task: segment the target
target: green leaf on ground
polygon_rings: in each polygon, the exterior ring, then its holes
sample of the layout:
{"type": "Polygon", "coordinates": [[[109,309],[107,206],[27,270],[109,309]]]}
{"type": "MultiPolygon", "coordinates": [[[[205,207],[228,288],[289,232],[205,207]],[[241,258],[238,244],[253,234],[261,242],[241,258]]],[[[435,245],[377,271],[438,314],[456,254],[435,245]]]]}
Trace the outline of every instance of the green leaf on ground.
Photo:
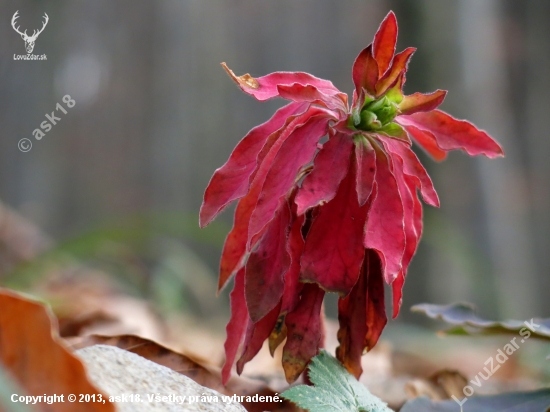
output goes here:
{"type": "Polygon", "coordinates": [[[530,332],[530,337],[535,337],[541,339],[550,340],[550,319],[543,319],[539,318],[529,319],[523,321],[519,320],[495,321],[487,320],[480,317],[475,313],[475,308],[472,304],[466,303],[455,303],[448,305],[421,304],[412,306],[411,311],[423,313],[427,316],[434,319],[440,319],[455,326],[450,329],[444,331],[445,334],[464,335],[483,335],[506,334],[516,334],[524,328],[530,332]]]}
{"type": "Polygon", "coordinates": [[[281,396],[295,403],[302,408],[314,412],[393,412],[383,401],[371,394],[365,386],[357,381],[338,361],[322,349],[321,353],[312,359],[308,375],[314,386],[300,385],[286,390],[281,396]]]}

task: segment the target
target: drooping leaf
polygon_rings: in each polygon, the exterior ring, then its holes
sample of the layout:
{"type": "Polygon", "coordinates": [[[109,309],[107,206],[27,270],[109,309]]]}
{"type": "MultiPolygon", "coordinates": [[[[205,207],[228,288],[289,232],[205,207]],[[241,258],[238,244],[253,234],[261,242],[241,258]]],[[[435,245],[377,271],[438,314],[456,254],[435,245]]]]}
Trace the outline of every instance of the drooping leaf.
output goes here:
{"type": "Polygon", "coordinates": [[[356,182],[356,189],[359,203],[362,207],[366,203],[373,189],[376,166],[376,157],[375,152],[368,140],[362,136],[361,136],[355,144],[355,159],[357,171],[356,182]]]}
{"type": "Polygon", "coordinates": [[[387,321],[384,303],[384,288],[381,263],[377,253],[371,250],[366,250],[361,274],[348,297],[340,298],[338,304],[338,317],[339,323],[338,340],[340,344],[336,351],[337,358],[345,366],[348,371],[358,379],[362,372],[361,359],[365,349],[370,349],[375,345],[387,321]]]}
{"type": "Polygon", "coordinates": [[[422,205],[416,194],[416,190],[417,184],[413,182],[413,179],[405,177],[406,182],[412,195],[413,203],[413,225],[415,237],[410,240],[407,240],[406,248],[403,256],[402,267],[397,277],[392,284],[393,304],[393,318],[397,317],[402,304],[402,300],[403,288],[408,267],[416,250],[422,234],[423,225],[422,218],[422,205]]]}
{"type": "Polygon", "coordinates": [[[389,285],[394,280],[401,268],[401,262],[405,247],[404,216],[403,206],[396,179],[391,170],[390,160],[381,148],[374,146],[376,153],[376,172],[375,179],[377,190],[377,195],[373,202],[367,222],[364,240],[365,248],[374,249],[380,252],[383,258],[384,276],[386,281],[389,285]]]}
{"type": "Polygon", "coordinates": [[[398,142],[389,139],[384,143],[388,146],[389,151],[399,156],[403,162],[403,172],[407,175],[418,179],[418,185],[417,186],[421,191],[422,196],[425,202],[438,208],[440,204],[438,196],[435,190],[431,179],[427,173],[426,169],[423,167],[418,158],[408,145],[404,145],[398,142]]]}
{"type": "Polygon", "coordinates": [[[271,135],[258,156],[259,166],[253,175],[253,179],[248,193],[238,202],[234,217],[234,225],[227,237],[223,248],[220,266],[220,272],[218,284],[218,290],[221,290],[233,273],[235,273],[244,262],[248,238],[250,219],[258,201],[264,182],[274,160],[282,145],[297,127],[300,127],[307,123],[311,116],[319,115],[323,111],[314,107],[310,107],[302,114],[289,117],[284,127],[271,135]]]}
{"type": "Polygon", "coordinates": [[[372,349],[377,343],[387,322],[384,295],[384,281],[383,270],[380,257],[374,250],[367,250],[365,253],[365,262],[366,286],[367,306],[366,311],[367,333],[365,337],[365,348],[368,350],[372,349]]]}
{"type": "Polygon", "coordinates": [[[381,24],[374,37],[373,52],[374,57],[378,64],[379,74],[380,78],[387,71],[394,56],[397,38],[398,30],[396,16],[391,10],[381,23],[381,24]]]}
{"type": "MultiPolygon", "coordinates": [[[[300,295],[304,285],[303,283],[299,282],[300,266],[300,258],[302,254],[305,243],[302,234],[302,230],[306,216],[302,215],[296,217],[292,223],[286,245],[291,261],[290,267],[284,276],[284,290],[281,302],[281,310],[275,326],[269,337],[269,347],[272,357],[277,347],[287,338],[286,315],[294,310],[300,299],[300,295]]],[[[295,215],[296,205],[292,206],[293,215],[295,215]]]]}
{"type": "Polygon", "coordinates": [[[287,329],[287,340],[283,350],[283,354],[282,361],[286,379],[290,383],[294,382],[304,370],[310,359],[318,353],[318,350],[322,343],[321,340],[323,335],[321,309],[325,292],[315,284],[305,284],[302,290],[301,298],[295,309],[286,316],[285,322],[287,329]]]}
{"type": "Polygon", "coordinates": [[[266,316],[255,323],[250,320],[248,322],[245,339],[243,347],[243,352],[240,358],[237,362],[237,374],[241,374],[246,363],[250,361],[261,349],[264,341],[269,337],[275,326],[280,312],[280,304],[270,311],[266,316]]]}
{"type": "MultiPolygon", "coordinates": [[[[401,263],[402,266],[397,277],[401,274],[403,275],[403,279],[398,281],[398,285],[403,281],[404,283],[404,275],[412,258],[415,253],[419,238],[418,238],[415,227],[415,215],[414,217],[415,206],[414,202],[419,200],[416,197],[416,189],[414,186],[412,192],[407,183],[404,172],[403,160],[397,155],[392,156],[393,172],[397,180],[400,196],[402,201],[404,213],[405,248],[401,263]]],[[[394,318],[397,314],[396,309],[399,310],[399,306],[396,306],[394,301],[394,318]]]]}
{"type": "Polygon", "coordinates": [[[278,318],[276,323],[269,337],[268,341],[268,345],[271,356],[274,357],[276,349],[280,346],[280,344],[284,342],[287,336],[287,328],[285,322],[286,318],[286,314],[281,313],[278,318]]]}
{"type": "Polygon", "coordinates": [[[405,242],[406,246],[402,261],[402,267],[407,267],[416,249],[417,239],[417,234],[415,229],[414,202],[414,197],[416,197],[416,187],[410,188],[404,172],[404,166],[402,158],[397,155],[391,155],[393,172],[396,179],[404,210],[404,220],[405,242]]]}
{"type": "Polygon", "coordinates": [[[303,286],[303,285],[299,280],[299,275],[301,270],[300,259],[302,255],[305,244],[302,234],[302,229],[306,218],[302,215],[297,217],[292,224],[291,227],[288,238],[287,249],[291,259],[290,267],[284,276],[284,291],[282,299],[282,306],[281,311],[285,314],[293,310],[299,301],[299,294],[303,286]]]}
{"type": "Polygon", "coordinates": [[[226,340],[224,345],[226,358],[222,370],[222,379],[224,386],[230,378],[233,366],[240,347],[243,341],[246,331],[247,323],[249,318],[244,293],[244,268],[241,268],[235,276],[235,285],[230,295],[231,317],[226,327],[226,340]]]}
{"type": "MultiPolygon", "coordinates": [[[[531,392],[525,392],[511,393],[487,396],[481,396],[468,398],[462,405],[462,412],[547,412],[550,406],[550,389],[542,389],[531,392]]],[[[461,411],[459,404],[453,400],[435,402],[425,397],[421,397],[410,401],[405,404],[400,412],[457,412],[461,411]]],[[[463,399],[458,400],[463,402],[463,399]]]]}
{"type": "Polygon", "coordinates": [[[226,238],[222,252],[220,264],[220,272],[218,280],[218,292],[223,288],[234,273],[243,268],[246,249],[246,244],[248,237],[248,219],[252,212],[255,204],[249,191],[249,194],[239,201],[235,210],[233,227],[226,238]]]}
{"type": "Polygon", "coordinates": [[[340,183],[348,171],[349,165],[349,158],[353,143],[351,137],[342,133],[335,133],[323,146],[315,158],[312,172],[307,175],[297,193],[295,201],[297,208],[297,214],[302,215],[305,211],[322,203],[328,202],[333,199],[340,183]]]}
{"type": "Polygon", "coordinates": [[[403,115],[408,115],[413,114],[417,112],[427,112],[435,109],[444,101],[447,91],[443,90],[438,90],[434,92],[429,94],[418,93],[418,92],[411,95],[405,97],[399,105],[399,109],[403,115]]]}
{"type": "Polygon", "coordinates": [[[453,334],[491,335],[496,334],[512,334],[517,335],[519,331],[524,331],[525,335],[521,334],[526,338],[533,337],[546,340],[550,340],[550,319],[535,318],[527,321],[516,320],[498,321],[487,320],[480,317],[475,313],[475,308],[472,304],[466,303],[456,303],[448,305],[420,304],[412,307],[411,310],[415,312],[423,313],[427,316],[434,319],[440,319],[455,326],[454,328],[446,332],[453,334]]]}
{"type": "Polygon", "coordinates": [[[269,224],[258,243],[256,248],[251,252],[245,267],[245,294],[249,315],[253,322],[257,322],[269,313],[280,301],[284,291],[284,275],[290,267],[290,257],[286,247],[291,216],[287,199],[282,198],[274,218],[269,224]]]}
{"type": "Polygon", "coordinates": [[[330,81],[318,78],[307,73],[301,72],[275,72],[261,77],[255,78],[247,74],[241,76],[237,76],[229,69],[225,63],[221,64],[228,74],[239,86],[244,92],[253,96],[260,101],[264,101],[279,96],[278,86],[283,85],[291,85],[297,83],[305,86],[310,85],[318,89],[319,91],[328,95],[335,95],[343,93],[335,87],[330,81]]]}
{"type": "Polygon", "coordinates": [[[429,112],[420,112],[407,116],[399,116],[400,120],[404,118],[407,123],[420,129],[429,132],[433,134],[437,143],[437,146],[446,151],[460,149],[465,151],[470,155],[478,155],[482,154],[490,158],[495,158],[504,154],[503,149],[485,132],[476,128],[471,122],[456,119],[448,114],[439,110],[433,110],[429,112]]]}
{"type": "Polygon", "coordinates": [[[285,123],[289,117],[306,109],[306,103],[290,103],[277,111],[268,121],[252,129],[237,145],[224,165],[215,172],[205,192],[200,212],[200,226],[205,227],[228,204],[246,194],[251,183],[249,179],[257,165],[257,156],[271,134],[285,125],[285,123]]]}
{"type": "Polygon", "coordinates": [[[250,218],[249,233],[249,243],[253,237],[260,232],[273,217],[280,198],[288,193],[293,186],[300,168],[312,160],[314,154],[317,149],[317,142],[326,132],[329,119],[324,115],[311,116],[306,124],[295,129],[284,142],[276,155],[263,183],[256,207],[250,218]]]}
{"type": "Polygon", "coordinates": [[[405,281],[405,272],[402,268],[395,279],[391,285],[392,289],[392,318],[395,319],[398,315],[400,311],[402,305],[403,297],[403,288],[405,281]]]}
{"type": "Polygon", "coordinates": [[[356,175],[355,166],[352,161],[349,173],[342,181],[334,199],[322,207],[313,223],[306,239],[304,251],[301,260],[302,271],[301,280],[307,282],[316,282],[325,290],[336,292],[344,296],[349,293],[358,278],[364,255],[364,248],[360,241],[364,235],[364,225],[370,205],[359,206],[356,190],[356,175]]]}
{"type": "Polygon", "coordinates": [[[289,389],[281,394],[282,397],[295,403],[300,407],[312,412],[392,412],[385,403],[370,393],[368,389],[347,372],[337,360],[322,349],[320,354],[313,358],[309,368],[309,377],[314,386],[299,385],[289,389]]]}

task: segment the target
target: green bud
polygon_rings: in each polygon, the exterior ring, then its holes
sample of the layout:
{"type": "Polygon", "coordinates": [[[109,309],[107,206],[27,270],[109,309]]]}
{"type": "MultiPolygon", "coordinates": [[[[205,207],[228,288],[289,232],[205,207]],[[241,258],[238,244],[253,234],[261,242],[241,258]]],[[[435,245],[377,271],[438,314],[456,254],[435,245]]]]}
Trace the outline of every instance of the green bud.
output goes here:
{"type": "Polygon", "coordinates": [[[377,111],[390,104],[391,103],[386,96],[383,96],[383,97],[376,100],[367,105],[365,108],[371,111],[376,113],[377,111]]]}
{"type": "Polygon", "coordinates": [[[363,110],[360,114],[360,123],[356,127],[361,130],[369,131],[376,130],[382,126],[381,122],[377,118],[376,114],[371,111],[367,110],[363,110]]]}
{"type": "Polygon", "coordinates": [[[383,96],[383,97],[367,105],[366,109],[376,114],[377,118],[383,126],[391,122],[395,117],[398,111],[397,107],[387,96],[383,96]]]}

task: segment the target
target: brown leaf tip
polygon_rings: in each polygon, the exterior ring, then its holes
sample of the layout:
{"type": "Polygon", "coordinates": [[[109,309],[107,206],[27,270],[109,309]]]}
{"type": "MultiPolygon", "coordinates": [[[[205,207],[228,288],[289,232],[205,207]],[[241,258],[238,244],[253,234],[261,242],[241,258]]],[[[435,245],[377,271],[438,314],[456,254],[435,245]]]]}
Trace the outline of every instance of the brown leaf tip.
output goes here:
{"type": "Polygon", "coordinates": [[[254,89],[258,89],[260,85],[258,81],[253,77],[247,73],[241,76],[236,76],[232,70],[228,68],[225,62],[220,63],[224,69],[233,80],[239,85],[247,87],[254,89]]]}

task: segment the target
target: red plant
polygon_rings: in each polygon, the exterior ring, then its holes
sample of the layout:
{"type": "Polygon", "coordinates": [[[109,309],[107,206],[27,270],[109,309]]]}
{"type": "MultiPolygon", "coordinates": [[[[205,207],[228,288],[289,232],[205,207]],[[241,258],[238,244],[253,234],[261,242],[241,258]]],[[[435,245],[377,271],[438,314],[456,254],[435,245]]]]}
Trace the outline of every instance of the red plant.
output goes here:
{"type": "Polygon", "coordinates": [[[418,245],[422,229],[422,209],[417,189],[427,204],[439,207],[439,201],[429,176],[411,148],[412,140],[438,161],[444,159],[448,150],[461,149],[471,155],[502,156],[503,150],[488,134],[466,121],[456,119],[437,108],[443,101],[447,91],[403,96],[403,88],[408,62],[415,49],[410,47],[394,56],[398,25],[391,11],[379,27],[373,42],[359,54],[353,66],[352,75],[355,87],[352,105],[348,109],[348,97],[330,82],[302,72],[275,72],[262,77],[237,76],[223,63],[224,68],[243,91],[260,101],[281,97],[291,101],[265,123],[252,129],[239,143],[224,166],[216,170],[206,190],[200,214],[200,223],[203,228],[229,203],[238,199],[233,228],[226,239],[221,261],[219,289],[235,274],[235,282],[231,297],[231,319],[227,326],[226,355],[222,378],[227,381],[240,348],[237,370],[240,375],[245,363],[253,358],[267,338],[272,352],[286,338],[283,354],[283,365],[288,382],[295,381],[318,351],[323,339],[322,304],[325,292],[339,293],[339,324],[337,357],[356,377],[361,374],[360,356],[375,345],[387,321],[384,303],[384,281],[393,287],[393,317],[399,313],[406,271],[418,245]]]}

